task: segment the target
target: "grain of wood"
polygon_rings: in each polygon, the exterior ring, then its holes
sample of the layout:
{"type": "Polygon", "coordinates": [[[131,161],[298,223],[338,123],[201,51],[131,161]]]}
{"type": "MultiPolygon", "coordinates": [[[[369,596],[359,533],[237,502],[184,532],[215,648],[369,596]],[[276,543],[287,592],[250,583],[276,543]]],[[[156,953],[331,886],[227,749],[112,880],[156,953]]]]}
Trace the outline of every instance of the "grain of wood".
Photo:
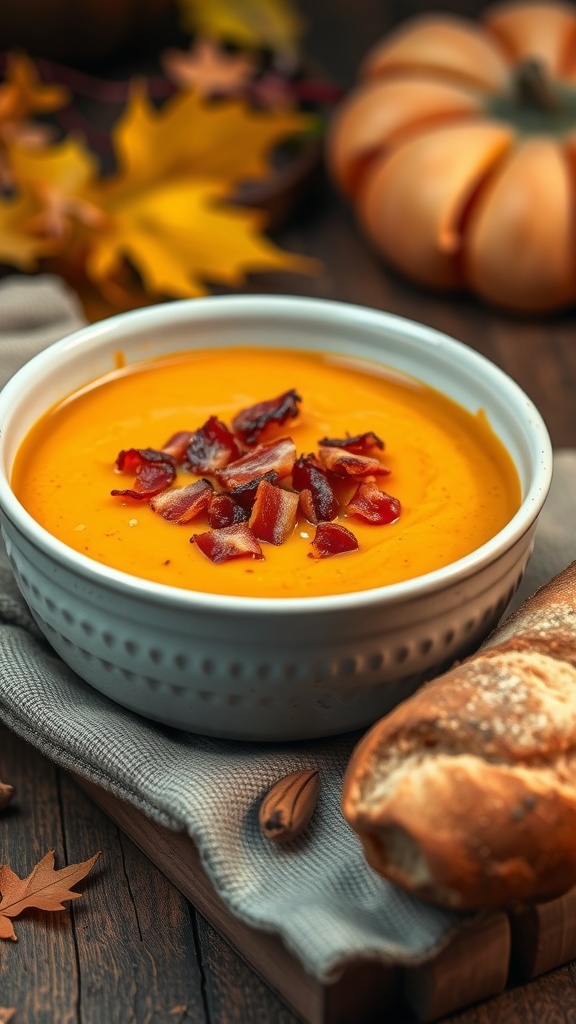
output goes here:
{"type": "Polygon", "coordinates": [[[3,825],[1,858],[20,874],[30,870],[39,851],[55,845],[58,863],[76,862],[99,848],[104,851],[90,878],[84,884],[82,901],[57,915],[37,911],[24,913],[19,920],[19,942],[10,944],[0,959],[0,990],[4,1002],[17,1007],[19,1019],[28,1024],[128,1024],[206,1024],[191,912],[182,896],[101,811],[87,800],[79,788],[34,750],[0,727],[2,769],[9,763],[19,792],[18,808],[3,825]],[[186,1007],[176,1017],[171,1011],[177,1005],[186,1007]]]}

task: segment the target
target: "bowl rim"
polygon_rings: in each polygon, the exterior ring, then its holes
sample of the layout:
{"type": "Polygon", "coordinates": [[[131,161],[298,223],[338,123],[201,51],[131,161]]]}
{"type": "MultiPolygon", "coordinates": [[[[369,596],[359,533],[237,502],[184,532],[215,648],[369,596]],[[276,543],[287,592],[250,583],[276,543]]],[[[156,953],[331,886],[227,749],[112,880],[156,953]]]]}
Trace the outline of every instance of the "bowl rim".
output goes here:
{"type": "Polygon", "coordinates": [[[533,525],[546,499],[551,484],[553,455],[551,440],[540,412],[525,392],[505,371],[473,348],[438,330],[400,315],[343,301],[286,295],[230,294],[172,301],[122,313],[83,327],[52,343],[25,363],[9,380],[0,392],[0,510],[29,542],[47,556],[88,581],[111,587],[119,593],[150,603],[160,602],[172,608],[231,613],[238,615],[266,614],[271,617],[297,612],[309,614],[356,610],[375,605],[401,604],[428,596],[471,577],[512,547],[533,525]],[[358,320],[381,330],[406,332],[435,347],[450,351],[462,362],[474,365],[500,384],[524,406],[540,457],[532,466],[532,481],[516,513],[500,531],[478,548],[448,565],[405,581],[348,593],[321,596],[276,598],[224,595],[186,589],[153,582],[110,567],[76,551],[45,530],[21,505],[11,488],[2,457],[5,438],[2,422],[12,403],[23,401],[22,388],[36,381],[40,373],[67,353],[71,353],[90,342],[96,347],[117,334],[125,324],[137,327],[140,320],[147,333],[170,322],[185,322],[210,307],[226,312],[228,316],[263,313],[302,314],[320,319],[336,315],[358,320]]]}

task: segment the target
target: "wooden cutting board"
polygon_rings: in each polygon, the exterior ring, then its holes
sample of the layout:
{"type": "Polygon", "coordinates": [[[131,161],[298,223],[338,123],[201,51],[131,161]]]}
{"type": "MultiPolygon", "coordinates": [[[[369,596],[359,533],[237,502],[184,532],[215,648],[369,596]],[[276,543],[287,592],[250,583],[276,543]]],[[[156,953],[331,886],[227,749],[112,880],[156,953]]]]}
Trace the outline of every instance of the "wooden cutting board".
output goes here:
{"type": "Polygon", "coordinates": [[[359,963],[349,968],[337,982],[326,986],[305,972],[301,964],[276,936],[260,932],[234,917],[217,895],[202,867],[196,847],[187,834],[174,832],[159,825],[134,808],[91,783],[75,775],[77,783],[142,850],[283,999],[308,1024],[346,1024],[403,1019],[403,1007],[420,1022],[430,1022],[502,992],[507,986],[524,983],[576,957],[576,890],[548,903],[507,913],[493,911],[462,926],[444,949],[430,960],[413,968],[389,967],[376,962],[359,963]]]}

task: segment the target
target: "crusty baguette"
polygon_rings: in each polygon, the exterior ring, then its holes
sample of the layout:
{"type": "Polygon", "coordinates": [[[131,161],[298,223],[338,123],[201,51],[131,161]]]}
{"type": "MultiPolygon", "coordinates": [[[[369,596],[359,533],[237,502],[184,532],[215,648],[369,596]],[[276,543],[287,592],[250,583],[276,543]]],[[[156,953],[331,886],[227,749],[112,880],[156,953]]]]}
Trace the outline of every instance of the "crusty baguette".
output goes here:
{"type": "Polygon", "coordinates": [[[381,874],[421,897],[455,908],[503,907],[519,901],[542,901],[558,896],[576,884],[576,561],[533,596],[495,632],[475,655],[428,683],[369,730],[356,747],[344,780],[343,813],[361,838],[368,862],[381,874]]]}

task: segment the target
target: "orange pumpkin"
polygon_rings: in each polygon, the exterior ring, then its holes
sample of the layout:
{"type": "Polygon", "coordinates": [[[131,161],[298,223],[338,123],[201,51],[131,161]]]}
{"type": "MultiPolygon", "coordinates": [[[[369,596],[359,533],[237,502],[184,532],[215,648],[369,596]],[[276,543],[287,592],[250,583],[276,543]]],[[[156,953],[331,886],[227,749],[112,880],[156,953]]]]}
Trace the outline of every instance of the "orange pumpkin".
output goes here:
{"type": "Polygon", "coordinates": [[[373,48],[362,65],[360,82],[338,109],[328,140],[328,164],[338,185],[353,199],[361,225],[378,250],[398,269],[427,286],[449,289],[468,287],[490,302],[526,313],[549,311],[576,302],[576,6],[567,3],[517,2],[489,9],[478,24],[450,15],[431,14],[411,19],[373,48]]]}

